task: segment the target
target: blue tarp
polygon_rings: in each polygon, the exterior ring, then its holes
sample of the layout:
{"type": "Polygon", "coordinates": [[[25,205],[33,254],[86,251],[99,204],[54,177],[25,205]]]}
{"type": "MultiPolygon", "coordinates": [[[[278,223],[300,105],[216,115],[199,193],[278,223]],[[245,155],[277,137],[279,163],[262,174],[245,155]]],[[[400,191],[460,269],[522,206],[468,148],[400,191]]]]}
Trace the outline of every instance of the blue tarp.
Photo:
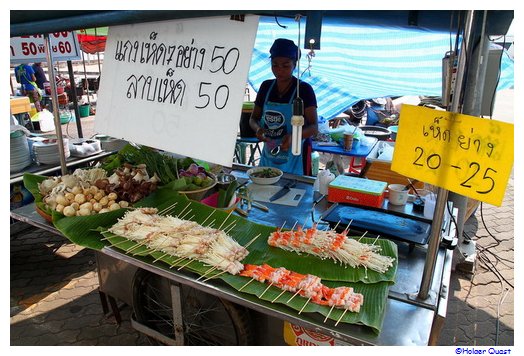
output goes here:
{"type": "MultiPolygon", "coordinates": [[[[404,96],[411,95],[440,96],[442,83],[442,59],[454,44],[454,34],[412,28],[375,26],[368,24],[330,22],[324,18],[321,34],[321,49],[316,51],[309,64],[307,56],[309,51],[303,49],[300,64],[301,79],[311,84],[317,96],[318,106],[318,115],[328,120],[345,111],[360,100],[389,96],[404,96]]],[[[292,19],[279,18],[278,22],[288,28],[283,28],[276,23],[275,18],[261,17],[257,34],[249,75],[249,83],[256,91],[264,80],[273,78],[269,56],[269,50],[275,38],[288,38],[298,43],[298,23],[292,19]]],[[[498,90],[513,87],[513,60],[505,53],[502,59],[500,80],[498,90]]],[[[301,37],[302,44],[305,28],[302,20],[301,37]]]]}

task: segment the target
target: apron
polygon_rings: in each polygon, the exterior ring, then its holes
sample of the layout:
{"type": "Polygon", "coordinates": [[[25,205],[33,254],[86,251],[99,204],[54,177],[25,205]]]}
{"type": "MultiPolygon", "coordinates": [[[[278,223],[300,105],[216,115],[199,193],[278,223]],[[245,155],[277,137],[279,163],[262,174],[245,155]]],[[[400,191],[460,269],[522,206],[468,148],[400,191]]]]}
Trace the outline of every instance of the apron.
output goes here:
{"type": "Polygon", "coordinates": [[[261,121],[261,127],[267,130],[265,135],[270,140],[265,142],[260,161],[260,166],[269,166],[281,169],[282,171],[293,174],[303,175],[303,160],[302,155],[294,156],[291,152],[291,147],[286,151],[281,150],[276,156],[272,155],[270,151],[281,144],[284,136],[292,131],[291,119],[293,106],[292,102],[296,92],[296,87],[291,97],[289,103],[277,103],[268,101],[268,98],[276,82],[276,79],[267,92],[264,103],[261,121]]]}

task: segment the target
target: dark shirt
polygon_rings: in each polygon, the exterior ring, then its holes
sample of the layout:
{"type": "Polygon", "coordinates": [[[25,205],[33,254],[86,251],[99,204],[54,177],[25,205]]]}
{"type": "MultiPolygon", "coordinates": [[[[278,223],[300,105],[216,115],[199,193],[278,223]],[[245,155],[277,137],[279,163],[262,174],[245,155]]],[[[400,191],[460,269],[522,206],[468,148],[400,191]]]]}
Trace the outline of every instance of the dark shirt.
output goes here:
{"type": "MultiPolygon", "coordinates": [[[[299,93],[299,97],[303,100],[304,108],[312,106],[318,107],[317,106],[316,96],[313,89],[310,84],[300,81],[299,93]]],[[[268,98],[269,101],[279,103],[289,103],[296,87],[297,79],[293,77],[293,81],[291,86],[287,93],[281,98],[279,98],[278,93],[277,85],[275,84],[268,98]]],[[[275,79],[270,79],[272,80],[267,80],[262,83],[256,97],[255,104],[260,107],[263,107],[267,92],[271,86],[275,79]]],[[[295,94],[296,97],[296,91],[295,94]]]]}
{"type": "Polygon", "coordinates": [[[32,68],[34,69],[36,79],[36,83],[40,89],[44,89],[44,82],[46,82],[48,81],[44,71],[42,67],[37,65],[33,64],[32,68]]]}

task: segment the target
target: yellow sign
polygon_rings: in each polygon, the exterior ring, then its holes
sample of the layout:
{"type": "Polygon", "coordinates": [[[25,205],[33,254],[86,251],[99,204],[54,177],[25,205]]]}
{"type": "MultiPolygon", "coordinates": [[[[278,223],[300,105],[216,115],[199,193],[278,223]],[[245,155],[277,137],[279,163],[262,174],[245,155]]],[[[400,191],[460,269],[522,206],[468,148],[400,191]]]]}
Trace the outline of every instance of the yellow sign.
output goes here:
{"type": "Polygon", "coordinates": [[[410,105],[403,105],[400,114],[401,118],[398,131],[391,169],[399,173],[443,188],[456,193],[494,205],[500,206],[502,202],[514,159],[514,125],[508,123],[410,105]]]}
{"type": "Polygon", "coordinates": [[[290,322],[284,321],[284,339],[287,344],[293,346],[345,346],[350,344],[336,339],[331,336],[326,335],[316,332],[307,329],[300,326],[289,323],[290,322]]]}

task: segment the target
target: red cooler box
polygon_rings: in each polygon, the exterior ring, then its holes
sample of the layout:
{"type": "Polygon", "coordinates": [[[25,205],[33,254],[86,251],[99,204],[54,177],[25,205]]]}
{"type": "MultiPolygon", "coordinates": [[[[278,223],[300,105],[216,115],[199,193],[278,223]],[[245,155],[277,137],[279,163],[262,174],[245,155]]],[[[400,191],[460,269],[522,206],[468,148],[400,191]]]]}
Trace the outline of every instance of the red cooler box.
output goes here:
{"type": "Polygon", "coordinates": [[[388,183],[386,182],[371,180],[362,178],[340,175],[329,184],[328,191],[328,201],[333,202],[354,204],[375,207],[381,207],[383,203],[386,189],[388,183]]]}

